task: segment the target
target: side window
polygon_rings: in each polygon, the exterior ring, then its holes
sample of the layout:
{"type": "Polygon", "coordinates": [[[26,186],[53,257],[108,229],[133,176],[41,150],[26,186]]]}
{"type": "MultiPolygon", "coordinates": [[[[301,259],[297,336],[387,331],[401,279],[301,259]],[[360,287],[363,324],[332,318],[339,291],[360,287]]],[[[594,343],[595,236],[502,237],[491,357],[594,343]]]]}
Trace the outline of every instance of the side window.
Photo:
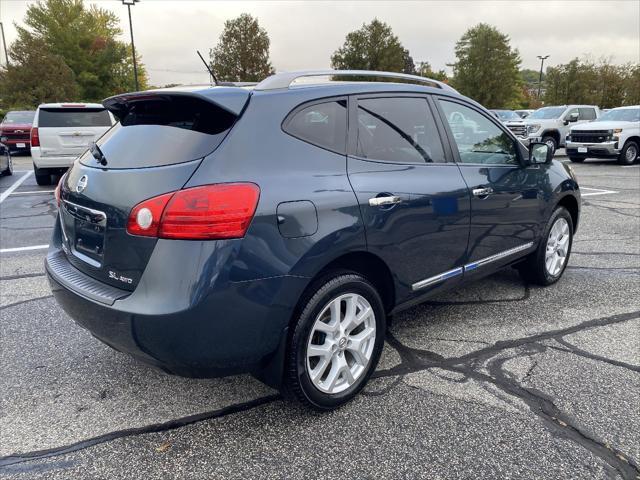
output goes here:
{"type": "Polygon", "coordinates": [[[346,150],[347,118],[347,100],[338,100],[313,105],[302,109],[293,115],[284,126],[284,130],[291,135],[302,140],[338,153],[344,154],[346,150]]]}
{"type": "Polygon", "coordinates": [[[579,120],[595,120],[596,118],[596,114],[595,109],[591,108],[579,108],[579,120]]]}
{"type": "Polygon", "coordinates": [[[578,113],[578,119],[581,120],[579,110],[576,108],[572,108],[566,112],[562,118],[564,120],[568,120],[572,114],[577,113],[578,113]]]}
{"type": "Polygon", "coordinates": [[[451,130],[459,152],[461,163],[492,164],[518,164],[515,143],[510,137],[489,119],[472,109],[454,102],[439,100],[451,130]]]}
{"type": "Polygon", "coordinates": [[[358,126],[356,155],[368,159],[406,163],[445,162],[444,152],[438,132],[427,102],[426,98],[391,97],[385,98],[362,99],[358,101],[357,118],[358,126]]]}

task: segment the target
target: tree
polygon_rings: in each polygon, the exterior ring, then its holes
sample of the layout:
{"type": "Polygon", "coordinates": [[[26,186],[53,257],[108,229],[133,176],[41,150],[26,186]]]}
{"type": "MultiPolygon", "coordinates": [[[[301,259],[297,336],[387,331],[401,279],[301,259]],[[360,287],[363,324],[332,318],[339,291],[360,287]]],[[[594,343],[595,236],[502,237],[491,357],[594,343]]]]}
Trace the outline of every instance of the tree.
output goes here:
{"type": "Polygon", "coordinates": [[[496,28],[486,24],[481,23],[467,31],[456,44],[455,51],[456,61],[453,65],[453,85],[463,94],[469,96],[488,108],[508,108],[517,106],[521,99],[521,80],[519,72],[519,66],[521,62],[518,50],[511,48],[509,37],[499,32],[496,28]]]}
{"type": "MultiPolygon", "coordinates": [[[[12,46],[12,50],[21,51],[36,42],[51,55],[61,58],[74,74],[74,78],[79,90],[77,99],[93,101],[97,101],[114,94],[134,89],[133,73],[131,51],[127,44],[115,39],[121,32],[117,18],[113,12],[94,6],[87,8],[81,0],[40,0],[28,7],[24,21],[25,27],[17,26],[18,38],[12,46]]],[[[146,73],[143,65],[139,62],[138,76],[143,89],[146,84],[146,73]]]]}
{"type": "Polygon", "coordinates": [[[224,29],[215,48],[210,50],[210,54],[212,69],[220,81],[242,81],[257,82],[274,73],[269,56],[270,41],[266,30],[260,27],[257,19],[245,13],[234,19],[226,21],[224,29]]]}
{"type": "Polygon", "coordinates": [[[31,38],[27,41],[14,46],[11,50],[11,57],[12,63],[6,69],[0,70],[0,89],[2,93],[2,108],[32,108],[41,103],[69,101],[78,98],[79,90],[73,71],[68,67],[63,58],[48,51],[42,40],[31,38]]]}
{"type": "Polygon", "coordinates": [[[373,70],[411,73],[415,72],[415,66],[412,58],[394,34],[390,26],[375,18],[371,23],[365,24],[358,30],[353,31],[347,34],[345,42],[342,47],[335,51],[331,58],[331,67],[337,69],[373,70]]]}
{"type": "Polygon", "coordinates": [[[449,82],[448,76],[444,70],[434,71],[431,66],[429,62],[423,61],[418,64],[418,75],[428,78],[445,82],[449,82]]]}

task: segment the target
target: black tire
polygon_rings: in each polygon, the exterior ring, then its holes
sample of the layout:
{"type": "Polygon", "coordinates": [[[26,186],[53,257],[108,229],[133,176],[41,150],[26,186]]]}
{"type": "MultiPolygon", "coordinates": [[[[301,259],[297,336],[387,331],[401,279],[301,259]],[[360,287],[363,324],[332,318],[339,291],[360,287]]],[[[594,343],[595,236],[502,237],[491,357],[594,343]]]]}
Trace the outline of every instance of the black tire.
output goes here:
{"type": "Polygon", "coordinates": [[[37,184],[40,186],[47,186],[52,184],[52,179],[51,175],[49,171],[45,169],[39,169],[34,164],[34,172],[37,184]]]}
{"type": "Polygon", "coordinates": [[[2,176],[9,176],[13,175],[13,167],[12,158],[10,154],[11,153],[7,153],[7,168],[3,171],[0,174],[2,176]]]}
{"type": "Polygon", "coordinates": [[[571,162],[578,163],[583,163],[585,160],[585,158],[577,157],[572,157],[570,156],[569,158],[571,162]]]}
{"type": "Polygon", "coordinates": [[[554,155],[558,147],[558,143],[554,137],[550,136],[543,136],[542,139],[542,143],[547,143],[551,148],[554,155]]]}
{"type": "Polygon", "coordinates": [[[536,250],[529,255],[524,261],[517,266],[520,273],[524,280],[530,283],[545,286],[551,285],[555,283],[560,279],[566,268],[570,258],[572,245],[574,228],[572,218],[567,209],[563,207],[557,207],[553,212],[548,222],[538,246],[536,250]],[[568,223],[569,231],[568,248],[565,261],[560,271],[553,275],[546,269],[546,256],[547,244],[551,230],[555,223],[562,218],[568,223]]]}
{"type": "Polygon", "coordinates": [[[623,148],[618,157],[618,163],[622,165],[630,165],[634,163],[639,157],[640,148],[637,142],[629,140],[625,144],[623,148]],[[635,152],[635,154],[632,153],[635,152]]]}
{"type": "MultiPolygon", "coordinates": [[[[383,347],[386,328],[385,313],[383,303],[376,289],[368,280],[358,273],[343,270],[332,272],[322,277],[311,286],[301,300],[300,312],[290,330],[286,355],[283,388],[284,396],[318,410],[332,410],[348,402],[359,393],[375,370],[383,347]],[[307,368],[307,348],[314,324],[317,318],[332,300],[347,293],[355,293],[365,298],[369,303],[375,316],[375,338],[372,352],[368,364],[352,385],[338,393],[325,393],[314,385],[307,368]]],[[[347,350],[341,354],[348,358],[347,350]]]]}

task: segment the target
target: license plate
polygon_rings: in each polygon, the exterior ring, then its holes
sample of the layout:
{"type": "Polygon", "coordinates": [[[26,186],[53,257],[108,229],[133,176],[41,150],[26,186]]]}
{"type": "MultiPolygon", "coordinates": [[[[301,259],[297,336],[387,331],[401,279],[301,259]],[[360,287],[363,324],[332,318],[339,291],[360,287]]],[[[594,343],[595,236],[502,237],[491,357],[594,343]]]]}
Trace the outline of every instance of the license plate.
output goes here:
{"type": "Polygon", "coordinates": [[[26,148],[26,144],[24,143],[17,143],[16,146],[18,148],[26,148]]]}
{"type": "Polygon", "coordinates": [[[586,147],[578,147],[578,153],[586,153],[588,152],[588,148],[586,147]]]}

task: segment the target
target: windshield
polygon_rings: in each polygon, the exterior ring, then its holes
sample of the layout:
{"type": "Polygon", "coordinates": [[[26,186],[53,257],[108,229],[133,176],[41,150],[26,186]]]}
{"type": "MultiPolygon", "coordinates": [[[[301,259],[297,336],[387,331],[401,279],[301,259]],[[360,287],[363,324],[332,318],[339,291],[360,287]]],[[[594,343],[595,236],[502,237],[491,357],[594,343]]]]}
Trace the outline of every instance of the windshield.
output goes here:
{"type": "Polygon", "coordinates": [[[559,118],[562,113],[566,110],[566,107],[545,107],[537,110],[527,117],[529,119],[555,119],[559,118]]]}
{"type": "Polygon", "coordinates": [[[7,124],[29,124],[33,122],[34,114],[35,116],[35,111],[17,111],[13,112],[8,112],[2,122],[2,123],[7,124]]]}
{"type": "Polygon", "coordinates": [[[499,119],[504,120],[519,120],[520,118],[516,113],[516,112],[509,110],[493,110],[493,112],[497,115],[499,119]]]}
{"type": "Polygon", "coordinates": [[[636,122],[640,122],[640,108],[625,108],[623,109],[614,109],[607,112],[600,117],[597,121],[621,121],[636,122]]]}

